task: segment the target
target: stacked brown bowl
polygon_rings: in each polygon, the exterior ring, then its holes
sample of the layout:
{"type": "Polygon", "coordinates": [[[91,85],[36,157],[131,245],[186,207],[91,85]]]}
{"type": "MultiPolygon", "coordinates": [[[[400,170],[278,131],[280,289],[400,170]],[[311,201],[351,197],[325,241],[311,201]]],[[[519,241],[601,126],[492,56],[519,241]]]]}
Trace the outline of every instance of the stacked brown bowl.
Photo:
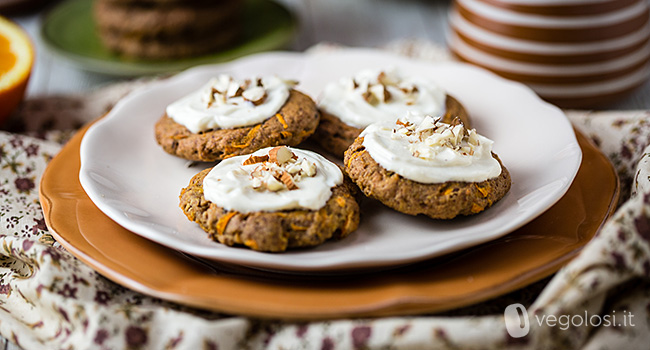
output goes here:
{"type": "Polygon", "coordinates": [[[603,107],[620,99],[647,81],[650,71],[650,15],[648,0],[455,0],[449,15],[450,30],[448,40],[451,51],[460,59],[488,69],[504,77],[525,83],[543,98],[561,107],[570,108],[590,108],[603,107]]]}

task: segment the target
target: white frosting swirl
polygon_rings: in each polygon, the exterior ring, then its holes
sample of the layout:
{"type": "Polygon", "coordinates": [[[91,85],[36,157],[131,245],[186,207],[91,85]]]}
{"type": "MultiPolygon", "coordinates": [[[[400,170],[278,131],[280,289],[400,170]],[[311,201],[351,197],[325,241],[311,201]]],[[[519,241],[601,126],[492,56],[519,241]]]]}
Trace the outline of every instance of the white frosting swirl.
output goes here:
{"type": "Polygon", "coordinates": [[[372,123],[380,121],[394,122],[396,116],[403,115],[410,111],[433,115],[442,115],[445,109],[446,91],[432,81],[416,77],[402,77],[394,68],[385,71],[373,70],[363,70],[359,72],[352,78],[343,78],[336,82],[328,83],[320,96],[319,107],[328,113],[337,117],[347,124],[354,127],[363,128],[372,123]]]}
{"type": "MultiPolygon", "coordinates": [[[[244,213],[263,211],[269,212],[296,209],[318,210],[324,206],[331,196],[332,188],[342,183],[344,177],[339,167],[322,156],[310,151],[286,147],[298,157],[282,167],[289,170],[293,164],[303,164],[304,161],[315,166],[315,174],[306,176],[294,176],[294,182],[298,189],[291,190],[284,188],[280,190],[270,190],[259,187],[259,180],[265,181],[265,174],[254,176],[253,173],[266,163],[272,167],[278,167],[275,163],[267,162],[243,165],[250,155],[232,157],[222,161],[213,168],[203,180],[203,189],[205,198],[223,208],[244,213]]],[[[251,155],[262,157],[268,155],[272,148],[268,147],[257,151],[251,155]]]]}
{"type": "Polygon", "coordinates": [[[499,163],[492,155],[492,149],[493,141],[476,133],[474,129],[466,130],[462,124],[454,125],[446,124],[427,116],[410,114],[396,122],[380,122],[369,125],[360,135],[364,137],[363,144],[373,159],[384,168],[400,175],[405,178],[422,183],[443,183],[449,181],[474,182],[481,182],[500,175],[501,167],[499,163]]]}
{"type": "Polygon", "coordinates": [[[200,89],[170,104],[166,109],[167,115],[178,123],[188,128],[191,132],[196,133],[212,129],[222,129],[234,128],[258,124],[271,117],[284,105],[288,98],[293,84],[276,76],[266,76],[259,79],[250,79],[238,81],[227,75],[223,74],[212,79],[200,89]]]}

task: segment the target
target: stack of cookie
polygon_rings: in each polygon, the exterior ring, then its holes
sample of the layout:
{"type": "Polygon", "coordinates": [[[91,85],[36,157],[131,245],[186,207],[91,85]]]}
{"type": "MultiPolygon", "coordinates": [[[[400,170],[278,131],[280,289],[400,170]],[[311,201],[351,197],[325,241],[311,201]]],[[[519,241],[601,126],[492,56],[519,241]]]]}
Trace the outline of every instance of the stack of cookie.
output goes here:
{"type": "Polygon", "coordinates": [[[243,0],[95,0],[94,15],[99,35],[104,45],[112,51],[127,57],[146,59],[169,59],[191,57],[217,51],[230,45],[239,38],[242,26],[242,18],[243,0]]]}

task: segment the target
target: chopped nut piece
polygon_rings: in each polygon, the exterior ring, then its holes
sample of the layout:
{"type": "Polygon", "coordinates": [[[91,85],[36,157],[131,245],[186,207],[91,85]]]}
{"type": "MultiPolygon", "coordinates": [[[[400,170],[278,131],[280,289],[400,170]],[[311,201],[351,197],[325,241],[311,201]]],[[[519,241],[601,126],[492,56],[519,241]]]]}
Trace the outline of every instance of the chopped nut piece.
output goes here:
{"type": "Polygon", "coordinates": [[[354,91],[358,86],[358,85],[354,79],[350,78],[348,79],[346,79],[342,80],[342,81],[346,89],[350,91],[354,91]]]}
{"type": "Polygon", "coordinates": [[[242,163],[243,165],[258,164],[253,170],[241,168],[232,171],[236,175],[250,175],[250,186],[255,190],[264,191],[266,190],[274,192],[280,191],[284,189],[293,190],[300,188],[298,184],[303,178],[315,176],[317,171],[316,164],[311,162],[304,158],[300,158],[286,146],[278,146],[269,150],[268,155],[257,156],[252,155],[242,163]]]}
{"type": "Polygon", "coordinates": [[[378,74],[377,79],[377,81],[381,84],[388,85],[390,84],[386,81],[387,79],[386,73],[383,71],[382,71],[378,74]]]}
{"type": "Polygon", "coordinates": [[[273,177],[269,177],[266,183],[266,186],[268,190],[275,192],[279,191],[285,188],[284,184],[273,177]]]}
{"type": "Polygon", "coordinates": [[[374,105],[380,102],[384,103],[388,102],[391,96],[390,94],[384,85],[375,84],[370,86],[369,86],[368,90],[369,96],[364,97],[368,102],[374,105]]]}
{"type": "Polygon", "coordinates": [[[316,173],[316,168],[315,164],[308,161],[306,160],[308,159],[303,159],[300,166],[302,171],[306,176],[313,177],[316,173]]]}
{"type": "Polygon", "coordinates": [[[385,103],[390,102],[390,101],[392,97],[391,93],[388,90],[384,85],[383,90],[383,102],[385,103]]]}
{"type": "Polygon", "coordinates": [[[263,103],[266,97],[266,92],[263,87],[257,86],[253,87],[246,90],[242,93],[242,97],[246,100],[251,102],[255,105],[259,105],[259,104],[263,103]]]}
{"type": "Polygon", "coordinates": [[[216,91],[213,95],[213,105],[224,105],[226,102],[226,96],[217,92],[216,91]]]}
{"type": "Polygon", "coordinates": [[[296,163],[292,163],[288,168],[287,166],[287,170],[291,175],[295,175],[299,173],[302,169],[300,164],[296,163]]]}
{"type": "Polygon", "coordinates": [[[434,119],[430,116],[427,116],[416,125],[408,121],[403,121],[399,119],[395,122],[396,126],[391,134],[391,139],[406,139],[409,144],[409,149],[414,157],[426,159],[433,158],[445,148],[450,149],[464,156],[472,156],[475,152],[475,147],[478,147],[479,139],[474,129],[468,130],[460,120],[456,119],[450,124],[442,123],[439,118],[434,119]]]}
{"type": "Polygon", "coordinates": [[[261,166],[257,166],[251,173],[251,176],[252,178],[259,177],[263,176],[263,172],[265,171],[266,167],[259,165],[261,166]]]}
{"type": "Polygon", "coordinates": [[[256,177],[253,177],[251,180],[251,184],[254,189],[258,189],[261,188],[263,183],[261,179],[256,177]]]}
{"type": "Polygon", "coordinates": [[[210,80],[206,87],[202,90],[200,98],[202,103],[205,108],[210,108],[216,106],[239,106],[249,102],[253,103],[256,106],[263,104],[268,97],[267,90],[275,88],[278,85],[284,85],[290,89],[298,83],[293,80],[271,79],[266,77],[242,80],[237,80],[227,74],[222,74],[210,80]]]}
{"type": "Polygon", "coordinates": [[[244,161],[242,165],[247,165],[259,163],[264,162],[269,160],[269,156],[267,155],[259,156],[251,155],[249,158],[244,161]]]}
{"type": "Polygon", "coordinates": [[[231,82],[228,88],[227,92],[227,96],[230,97],[238,97],[242,95],[243,91],[242,87],[236,83],[235,82],[231,82]]]}
{"type": "Polygon", "coordinates": [[[245,79],[242,85],[241,86],[243,90],[245,90],[249,88],[251,84],[251,79],[245,79]]]}
{"type": "Polygon", "coordinates": [[[394,75],[395,74],[387,74],[386,72],[382,71],[378,75],[377,79],[379,83],[386,86],[395,85],[399,82],[398,81],[394,75]]]}
{"type": "Polygon", "coordinates": [[[275,147],[269,151],[269,160],[272,162],[276,163],[277,165],[281,165],[293,158],[294,154],[285,146],[278,146],[276,147],[275,147]]]}
{"type": "Polygon", "coordinates": [[[478,146],[479,144],[478,136],[477,135],[476,131],[473,129],[469,131],[468,142],[470,144],[474,146],[478,146]]]}
{"type": "Polygon", "coordinates": [[[380,102],[376,95],[374,94],[369,90],[368,90],[362,94],[362,96],[367,103],[374,106],[378,104],[380,102]]]}
{"type": "Polygon", "coordinates": [[[211,84],[214,90],[219,93],[222,94],[226,92],[230,83],[233,79],[229,76],[224,74],[222,74],[217,77],[215,81],[211,84]]]}
{"type": "Polygon", "coordinates": [[[408,95],[410,95],[412,96],[418,93],[420,91],[419,90],[415,84],[403,82],[398,86],[401,91],[408,95]]]}
{"type": "Polygon", "coordinates": [[[286,187],[289,190],[293,190],[298,189],[298,186],[296,186],[293,180],[293,177],[288,172],[284,171],[283,171],[279,179],[286,187]]]}
{"type": "Polygon", "coordinates": [[[201,100],[207,104],[209,107],[214,101],[214,89],[206,89],[202,91],[201,96],[201,100]]]}
{"type": "Polygon", "coordinates": [[[404,79],[392,68],[387,70],[374,72],[372,71],[364,71],[356,76],[347,78],[342,78],[339,82],[344,89],[363,99],[369,104],[373,106],[377,106],[386,103],[396,102],[400,104],[413,105],[418,104],[419,99],[419,95],[418,83],[416,79],[404,79]]]}

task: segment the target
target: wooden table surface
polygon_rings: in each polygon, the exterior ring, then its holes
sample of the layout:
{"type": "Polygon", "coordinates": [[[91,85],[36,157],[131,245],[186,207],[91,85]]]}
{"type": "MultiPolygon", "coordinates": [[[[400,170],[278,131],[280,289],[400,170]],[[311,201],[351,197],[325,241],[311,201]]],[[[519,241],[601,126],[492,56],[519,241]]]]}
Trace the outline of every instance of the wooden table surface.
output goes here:
{"type": "MultiPolygon", "coordinates": [[[[292,10],[299,17],[300,27],[296,37],[289,49],[301,51],[319,42],[331,42],[351,46],[362,46],[375,47],[397,39],[424,39],[446,46],[447,20],[450,0],[277,0],[292,10]]],[[[39,36],[41,18],[48,8],[36,13],[9,17],[26,29],[35,42],[37,55],[34,70],[28,88],[28,96],[80,93],[113,82],[119,81],[119,78],[87,72],[69,62],[51,55],[43,45],[39,36]]],[[[628,97],[609,109],[650,109],[650,80],[628,97]]],[[[4,339],[0,345],[0,349],[18,349],[4,339]]]]}

